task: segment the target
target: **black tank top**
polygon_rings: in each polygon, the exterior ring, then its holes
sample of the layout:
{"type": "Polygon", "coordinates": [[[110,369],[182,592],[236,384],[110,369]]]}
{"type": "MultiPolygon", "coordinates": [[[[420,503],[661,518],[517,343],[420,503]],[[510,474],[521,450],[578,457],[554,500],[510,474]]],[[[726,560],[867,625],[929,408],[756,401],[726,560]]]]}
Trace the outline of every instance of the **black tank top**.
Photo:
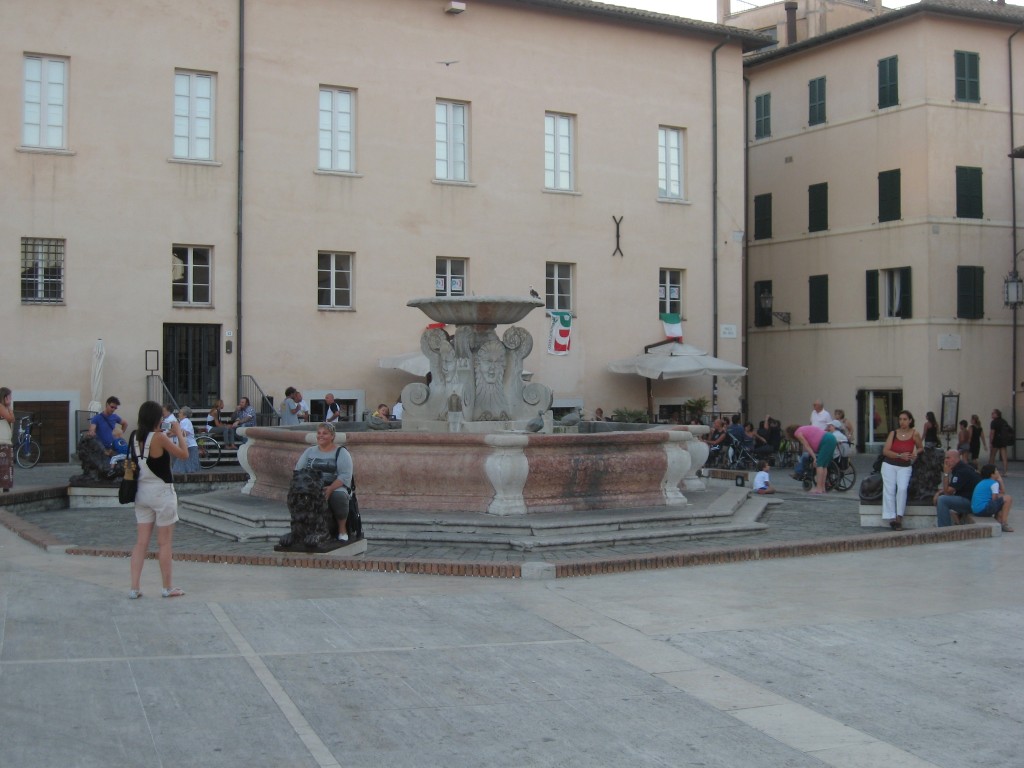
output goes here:
{"type": "MultiPolygon", "coordinates": [[[[162,456],[158,457],[147,456],[145,460],[147,466],[152,473],[168,484],[173,483],[173,477],[171,469],[171,458],[169,453],[165,450],[162,456]]],[[[154,433],[150,433],[146,439],[146,446],[150,444],[154,433]]],[[[145,455],[145,449],[143,449],[140,455],[145,455]]]]}

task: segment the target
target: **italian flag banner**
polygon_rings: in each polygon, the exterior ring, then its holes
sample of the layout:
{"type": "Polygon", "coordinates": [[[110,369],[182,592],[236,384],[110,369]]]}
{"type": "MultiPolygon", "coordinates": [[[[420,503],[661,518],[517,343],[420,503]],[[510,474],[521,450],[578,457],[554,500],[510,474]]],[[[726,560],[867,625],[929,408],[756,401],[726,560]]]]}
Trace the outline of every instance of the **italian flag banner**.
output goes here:
{"type": "Polygon", "coordinates": [[[660,318],[663,322],[665,337],[671,339],[677,339],[682,340],[683,334],[680,315],[677,313],[661,313],[660,318]]]}
{"type": "Polygon", "coordinates": [[[567,311],[552,311],[548,311],[551,321],[547,350],[550,355],[567,355],[570,350],[572,313],[567,311]]]}

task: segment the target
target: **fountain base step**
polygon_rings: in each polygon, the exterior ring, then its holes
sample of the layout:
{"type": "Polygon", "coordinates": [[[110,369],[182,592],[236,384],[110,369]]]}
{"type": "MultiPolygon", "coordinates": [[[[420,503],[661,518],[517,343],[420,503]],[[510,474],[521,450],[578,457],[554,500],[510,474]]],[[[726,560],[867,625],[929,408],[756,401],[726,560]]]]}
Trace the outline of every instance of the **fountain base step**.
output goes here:
{"type": "MultiPolygon", "coordinates": [[[[499,550],[533,551],[631,543],[661,544],[675,540],[755,534],[767,528],[759,520],[769,502],[765,497],[752,496],[747,488],[727,487],[723,492],[711,491],[692,494],[692,503],[682,508],[620,509],[592,510],[587,512],[499,517],[483,513],[361,510],[366,540],[381,544],[419,546],[426,544],[481,547],[499,550]]],[[[240,495],[237,491],[222,491],[179,498],[179,516],[184,523],[235,541],[276,543],[290,528],[289,512],[280,502],[240,495]]]]}

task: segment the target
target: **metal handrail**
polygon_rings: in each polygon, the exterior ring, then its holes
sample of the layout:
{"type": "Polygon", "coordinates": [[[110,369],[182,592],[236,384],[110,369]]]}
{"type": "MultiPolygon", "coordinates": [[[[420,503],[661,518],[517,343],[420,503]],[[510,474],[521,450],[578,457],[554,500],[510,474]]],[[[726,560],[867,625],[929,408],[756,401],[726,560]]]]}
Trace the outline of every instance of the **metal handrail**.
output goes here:
{"type": "Polygon", "coordinates": [[[173,407],[175,413],[181,408],[173,396],[160,375],[152,373],[147,375],[147,399],[163,404],[170,403],[173,407]]]}
{"type": "Polygon", "coordinates": [[[239,382],[238,398],[246,396],[253,406],[257,415],[257,424],[261,426],[273,426],[279,423],[280,417],[272,398],[266,395],[256,380],[250,375],[243,375],[239,382]]]}

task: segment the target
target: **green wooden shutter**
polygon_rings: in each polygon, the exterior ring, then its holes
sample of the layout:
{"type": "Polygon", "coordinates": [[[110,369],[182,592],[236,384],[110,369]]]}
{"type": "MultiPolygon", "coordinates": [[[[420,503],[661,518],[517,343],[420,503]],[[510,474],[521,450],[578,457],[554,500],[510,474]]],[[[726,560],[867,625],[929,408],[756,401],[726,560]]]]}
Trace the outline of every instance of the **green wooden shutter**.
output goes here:
{"type": "Polygon", "coordinates": [[[982,168],[956,166],[956,218],[970,218],[979,219],[983,218],[982,187],[982,168]]]}
{"type": "Polygon", "coordinates": [[[871,321],[879,320],[879,270],[867,270],[865,274],[866,280],[865,286],[866,294],[866,320],[871,321]]]}
{"type": "Polygon", "coordinates": [[[755,196],[754,201],[754,240],[767,239],[772,237],[772,194],[763,194],[755,196]]]}
{"type": "Polygon", "coordinates": [[[828,275],[818,275],[809,277],[809,323],[827,323],[829,319],[828,292],[828,275]]]}
{"type": "Polygon", "coordinates": [[[898,220],[901,218],[901,173],[899,169],[880,172],[878,176],[878,221],[882,222],[898,220]]]}
{"type": "Polygon", "coordinates": [[[828,229],[828,183],[820,183],[808,186],[808,232],[823,231],[828,229]]]}
{"type": "Polygon", "coordinates": [[[907,267],[901,269],[900,282],[899,313],[899,317],[905,319],[912,317],[912,307],[911,268],[907,267]]]}
{"type": "Polygon", "coordinates": [[[984,314],[983,285],[984,267],[973,266],[957,266],[957,317],[961,319],[982,319],[984,314]]]}

